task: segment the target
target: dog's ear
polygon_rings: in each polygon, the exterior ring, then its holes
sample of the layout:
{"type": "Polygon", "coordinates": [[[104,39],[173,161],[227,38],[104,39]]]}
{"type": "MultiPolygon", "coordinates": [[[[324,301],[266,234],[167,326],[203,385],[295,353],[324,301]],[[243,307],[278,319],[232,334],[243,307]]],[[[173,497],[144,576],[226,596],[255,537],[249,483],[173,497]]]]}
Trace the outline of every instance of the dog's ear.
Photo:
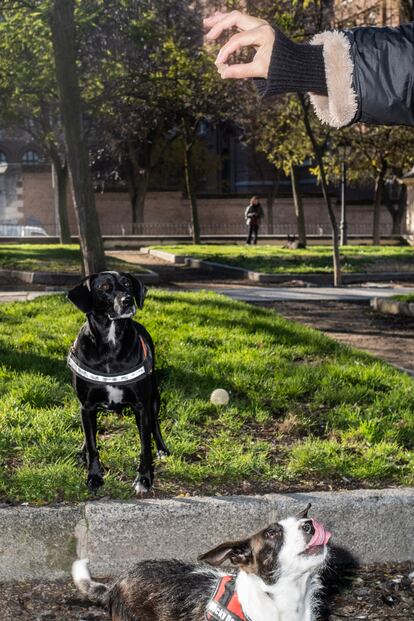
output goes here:
{"type": "Polygon", "coordinates": [[[93,304],[91,289],[91,282],[95,275],[95,273],[83,279],[78,285],[71,289],[68,293],[68,299],[78,308],[82,311],[87,314],[92,312],[93,308],[92,304],[93,304]]]}
{"type": "Polygon", "coordinates": [[[138,308],[141,309],[143,308],[145,298],[147,293],[147,289],[143,283],[137,278],[133,275],[129,273],[125,275],[131,280],[133,287],[133,292],[138,308]]]}
{"type": "Polygon", "coordinates": [[[312,505],[310,504],[312,503],[308,503],[307,507],[296,515],[297,518],[300,519],[305,519],[308,517],[308,513],[312,505]]]}
{"type": "Polygon", "coordinates": [[[198,561],[203,561],[213,566],[220,566],[224,561],[229,560],[232,564],[239,565],[246,565],[250,563],[252,558],[252,551],[249,539],[235,542],[227,542],[220,545],[206,553],[198,557],[198,561]]]}

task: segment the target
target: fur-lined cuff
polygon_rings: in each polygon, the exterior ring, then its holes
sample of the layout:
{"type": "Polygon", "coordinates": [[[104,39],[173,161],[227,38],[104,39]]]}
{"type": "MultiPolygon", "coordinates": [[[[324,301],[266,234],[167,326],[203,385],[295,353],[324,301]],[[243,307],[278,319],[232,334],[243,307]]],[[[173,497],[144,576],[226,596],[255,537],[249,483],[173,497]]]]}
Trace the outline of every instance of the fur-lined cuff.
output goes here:
{"type": "Polygon", "coordinates": [[[323,45],[323,53],[328,92],[328,96],[318,95],[310,93],[310,98],[318,118],[324,123],[337,128],[343,127],[352,123],[358,111],[358,98],[353,86],[353,72],[354,68],[352,59],[350,42],[348,38],[343,32],[335,31],[327,31],[314,36],[310,43],[314,45],[323,45]]]}

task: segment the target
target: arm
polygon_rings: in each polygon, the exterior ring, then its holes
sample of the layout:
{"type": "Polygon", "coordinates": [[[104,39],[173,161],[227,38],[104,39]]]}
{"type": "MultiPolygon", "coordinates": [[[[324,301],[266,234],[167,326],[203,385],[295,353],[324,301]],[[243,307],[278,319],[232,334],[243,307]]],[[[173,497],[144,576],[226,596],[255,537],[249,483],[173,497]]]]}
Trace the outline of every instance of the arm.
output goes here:
{"type": "Polygon", "coordinates": [[[342,31],[326,31],[315,36],[309,44],[298,44],[288,39],[280,30],[271,28],[264,22],[252,17],[233,12],[229,14],[218,13],[204,22],[210,29],[207,38],[215,39],[227,28],[235,26],[241,30],[221,48],[216,63],[223,78],[254,77],[259,90],[264,97],[287,92],[309,92],[315,111],[322,122],[338,128],[360,121],[365,123],[414,125],[414,23],[392,28],[363,27],[342,31]],[[243,47],[254,45],[257,51],[253,61],[245,65],[226,65],[229,55],[243,47]]]}

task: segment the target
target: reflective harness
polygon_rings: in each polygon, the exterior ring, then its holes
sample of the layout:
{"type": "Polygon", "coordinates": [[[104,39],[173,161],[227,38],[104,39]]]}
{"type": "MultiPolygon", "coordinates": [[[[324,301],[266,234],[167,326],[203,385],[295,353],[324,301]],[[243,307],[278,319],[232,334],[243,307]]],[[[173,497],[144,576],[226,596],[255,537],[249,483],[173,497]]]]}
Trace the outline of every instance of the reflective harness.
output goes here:
{"type": "Polygon", "coordinates": [[[140,334],[139,336],[144,356],[144,361],[126,373],[118,374],[109,374],[98,372],[94,369],[81,362],[74,352],[75,342],[70,351],[67,359],[67,363],[70,369],[74,372],[76,376],[95,384],[102,385],[108,384],[115,385],[130,384],[143,379],[152,373],[153,367],[153,360],[151,350],[140,334]]]}
{"type": "Polygon", "coordinates": [[[208,621],[251,621],[243,612],[235,589],[235,576],[227,575],[219,579],[215,591],[206,608],[205,619],[208,621]]]}

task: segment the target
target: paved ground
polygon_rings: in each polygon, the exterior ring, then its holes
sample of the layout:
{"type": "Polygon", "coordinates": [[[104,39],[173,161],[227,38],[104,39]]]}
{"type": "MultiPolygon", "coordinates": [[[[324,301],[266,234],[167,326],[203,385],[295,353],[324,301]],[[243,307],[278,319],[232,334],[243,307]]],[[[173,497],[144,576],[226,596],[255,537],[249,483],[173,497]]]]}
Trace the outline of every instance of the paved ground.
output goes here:
{"type": "Polygon", "coordinates": [[[183,284],[184,288],[194,290],[201,288],[210,289],[234,299],[251,302],[301,301],[320,302],[331,301],[354,302],[363,302],[368,303],[373,297],[390,297],[394,295],[403,294],[414,293],[414,287],[380,287],[370,286],[334,288],[330,287],[269,287],[242,285],[238,284],[229,286],[215,283],[200,284],[196,287],[193,285],[183,284]]]}
{"type": "MultiPolygon", "coordinates": [[[[358,569],[342,569],[327,576],[325,583],[326,603],[318,617],[318,621],[366,620],[373,621],[412,621],[414,614],[414,581],[411,573],[412,565],[407,563],[398,565],[371,566],[358,569]]],[[[109,617],[104,610],[91,605],[80,597],[73,585],[68,581],[46,583],[30,582],[0,584],[2,599],[0,617],[2,621],[108,621],[109,617]]]]}

